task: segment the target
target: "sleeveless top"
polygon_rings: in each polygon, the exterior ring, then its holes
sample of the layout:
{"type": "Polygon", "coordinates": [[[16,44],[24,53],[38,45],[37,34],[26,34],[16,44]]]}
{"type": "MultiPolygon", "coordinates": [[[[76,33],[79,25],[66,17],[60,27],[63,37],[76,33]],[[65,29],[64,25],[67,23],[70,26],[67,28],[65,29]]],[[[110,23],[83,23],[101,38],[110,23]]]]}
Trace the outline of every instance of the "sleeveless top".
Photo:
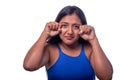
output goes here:
{"type": "Polygon", "coordinates": [[[95,74],[93,69],[90,63],[90,62],[86,56],[84,50],[84,45],[82,45],[82,48],[80,53],[79,56],[74,57],[72,56],[66,55],[61,49],[59,45],[57,45],[57,47],[59,51],[59,56],[57,60],[47,71],[48,80],[95,80],[95,74]]]}

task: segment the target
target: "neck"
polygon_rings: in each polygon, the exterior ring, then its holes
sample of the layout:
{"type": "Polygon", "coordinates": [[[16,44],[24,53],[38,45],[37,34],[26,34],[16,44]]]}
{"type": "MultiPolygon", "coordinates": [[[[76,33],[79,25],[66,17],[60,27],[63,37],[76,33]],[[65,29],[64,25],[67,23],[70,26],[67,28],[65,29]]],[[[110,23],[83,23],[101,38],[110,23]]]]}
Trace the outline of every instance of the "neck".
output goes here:
{"type": "Polygon", "coordinates": [[[66,43],[61,43],[61,46],[66,49],[70,50],[74,50],[79,48],[80,44],[81,43],[77,42],[75,43],[70,45],[64,44],[66,43]]]}

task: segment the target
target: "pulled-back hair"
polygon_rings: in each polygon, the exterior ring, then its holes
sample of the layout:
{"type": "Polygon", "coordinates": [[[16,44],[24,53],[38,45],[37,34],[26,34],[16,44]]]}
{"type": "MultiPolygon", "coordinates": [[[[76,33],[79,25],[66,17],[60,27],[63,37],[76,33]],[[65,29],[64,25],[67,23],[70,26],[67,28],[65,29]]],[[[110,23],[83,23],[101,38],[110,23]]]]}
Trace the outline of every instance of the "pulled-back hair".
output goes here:
{"type": "MultiPolygon", "coordinates": [[[[74,13],[76,13],[81,21],[82,25],[86,25],[87,23],[86,17],[85,16],[83,12],[79,7],[75,6],[67,6],[65,7],[60,11],[55,20],[55,22],[58,22],[59,23],[61,19],[65,16],[70,15],[74,13]]],[[[51,38],[48,42],[49,43],[54,43],[55,44],[60,42],[61,40],[59,36],[59,34],[51,38]]],[[[79,42],[82,43],[89,43],[81,38],[79,38],[79,42]]]]}

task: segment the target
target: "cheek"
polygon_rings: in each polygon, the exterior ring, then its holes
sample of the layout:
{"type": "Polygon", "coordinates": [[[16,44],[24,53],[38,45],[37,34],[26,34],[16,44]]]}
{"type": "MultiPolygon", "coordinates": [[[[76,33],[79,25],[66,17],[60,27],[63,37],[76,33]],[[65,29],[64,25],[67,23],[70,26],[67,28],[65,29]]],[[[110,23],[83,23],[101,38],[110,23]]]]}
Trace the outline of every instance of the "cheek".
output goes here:
{"type": "Polygon", "coordinates": [[[66,34],[66,30],[62,29],[61,30],[61,31],[59,35],[61,39],[64,39],[64,37],[66,34]]]}
{"type": "Polygon", "coordinates": [[[76,33],[74,34],[79,35],[80,30],[77,30],[73,32],[76,33]]]}
{"type": "Polygon", "coordinates": [[[64,33],[62,30],[61,33],[59,35],[61,38],[64,34],[64,33]]]}
{"type": "Polygon", "coordinates": [[[64,35],[66,33],[67,29],[61,29],[61,31],[60,35],[64,35]]]}
{"type": "Polygon", "coordinates": [[[76,31],[75,34],[75,36],[79,38],[80,37],[79,32],[80,31],[76,31]]]}
{"type": "Polygon", "coordinates": [[[66,32],[67,30],[68,29],[62,28],[61,27],[61,32],[66,32]]]}

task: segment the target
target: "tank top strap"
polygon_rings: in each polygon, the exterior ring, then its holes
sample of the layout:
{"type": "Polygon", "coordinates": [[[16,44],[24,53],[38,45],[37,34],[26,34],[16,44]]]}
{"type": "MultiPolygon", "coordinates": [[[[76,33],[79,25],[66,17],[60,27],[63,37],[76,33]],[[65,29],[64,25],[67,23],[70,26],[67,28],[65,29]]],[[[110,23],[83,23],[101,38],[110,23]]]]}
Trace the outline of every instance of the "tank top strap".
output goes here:
{"type": "MultiPolygon", "coordinates": [[[[61,49],[58,43],[57,45],[57,49],[58,48],[60,52],[61,50],[61,49]]],[[[82,44],[82,51],[84,51],[84,44],[82,44]]]]}
{"type": "Polygon", "coordinates": [[[81,47],[81,49],[79,53],[78,58],[84,57],[85,53],[84,48],[84,44],[82,42],[81,47]]]}
{"type": "MultiPolygon", "coordinates": [[[[82,44],[82,48],[79,56],[82,55],[84,55],[85,51],[84,53],[84,44],[82,44]]],[[[61,49],[59,44],[56,44],[60,54],[63,53],[61,49]]]]}
{"type": "Polygon", "coordinates": [[[61,49],[58,43],[57,45],[57,49],[58,47],[59,52],[61,52],[61,49]]]}
{"type": "Polygon", "coordinates": [[[82,44],[82,48],[81,51],[84,52],[84,44],[82,44]]]}

